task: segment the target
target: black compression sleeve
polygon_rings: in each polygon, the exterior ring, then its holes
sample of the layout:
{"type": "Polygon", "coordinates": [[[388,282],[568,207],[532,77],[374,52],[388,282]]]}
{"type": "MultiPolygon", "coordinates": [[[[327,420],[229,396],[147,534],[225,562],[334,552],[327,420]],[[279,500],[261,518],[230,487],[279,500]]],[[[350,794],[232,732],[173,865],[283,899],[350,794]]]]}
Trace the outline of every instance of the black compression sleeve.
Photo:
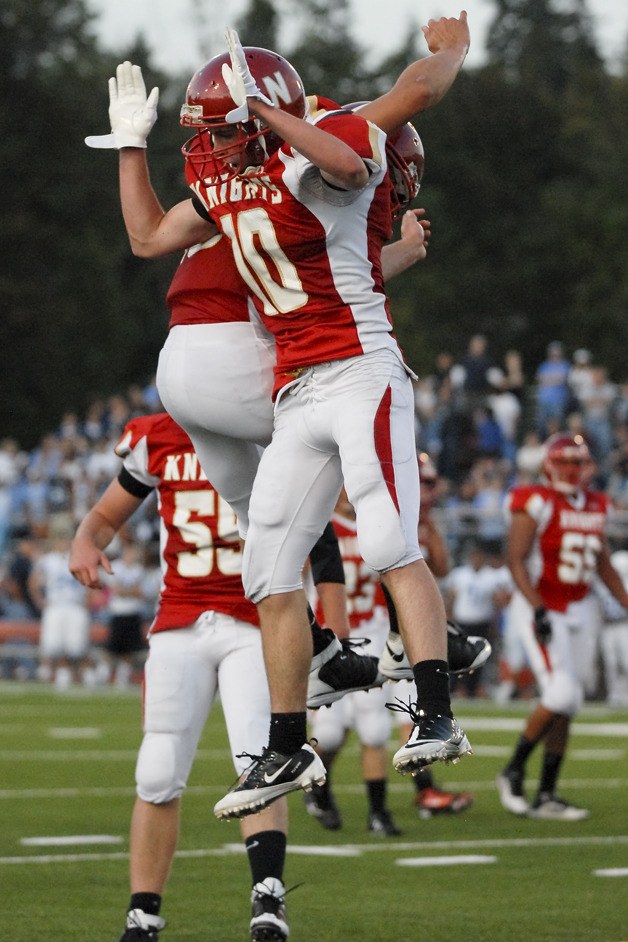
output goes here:
{"type": "Polygon", "coordinates": [[[345,584],[345,575],[337,537],[330,521],[310,553],[310,560],[314,585],[324,582],[329,583],[345,584]]]}

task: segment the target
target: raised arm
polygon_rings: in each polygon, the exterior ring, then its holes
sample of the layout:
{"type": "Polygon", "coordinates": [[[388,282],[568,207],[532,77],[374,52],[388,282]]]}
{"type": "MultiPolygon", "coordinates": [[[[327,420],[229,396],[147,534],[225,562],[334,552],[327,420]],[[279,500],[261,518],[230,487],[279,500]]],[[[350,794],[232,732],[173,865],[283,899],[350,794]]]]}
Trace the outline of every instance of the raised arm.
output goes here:
{"type": "Polygon", "coordinates": [[[227,116],[227,122],[235,124],[245,121],[252,115],[257,117],[277,135],[317,167],[328,182],[343,189],[350,190],[363,188],[369,180],[369,171],[362,158],[345,142],[308,122],[274,106],[258,87],[250,71],[241,43],[235,30],[230,29],[226,31],[227,44],[231,59],[231,67],[223,65],[223,77],[236,107],[227,116]]]}
{"type": "Polygon", "coordinates": [[[388,133],[399,127],[419,113],[437,104],[444,96],[452,85],[462,66],[469,48],[470,38],[466,11],[462,10],[459,18],[442,17],[438,20],[431,20],[422,28],[431,56],[417,60],[404,70],[390,91],[359,109],[359,113],[388,133]]]}
{"type": "Polygon", "coordinates": [[[119,153],[120,193],[122,212],[133,253],[142,257],[157,257],[186,248],[211,237],[217,230],[215,226],[199,217],[190,200],[185,200],[165,212],[152,188],[146,155],[147,138],[157,118],[158,89],[154,87],[148,96],[140,67],[127,61],[117,66],[116,75],[109,80],[109,117],[112,131],[108,134],[86,137],[86,144],[94,148],[117,149],[119,153]]]}
{"type": "Polygon", "coordinates": [[[218,231],[214,224],[203,219],[198,215],[190,199],[184,200],[165,212],[152,188],[145,150],[134,148],[124,148],[120,150],[119,165],[120,198],[123,217],[132,251],[137,256],[147,258],[159,257],[207,240],[218,231]]]}

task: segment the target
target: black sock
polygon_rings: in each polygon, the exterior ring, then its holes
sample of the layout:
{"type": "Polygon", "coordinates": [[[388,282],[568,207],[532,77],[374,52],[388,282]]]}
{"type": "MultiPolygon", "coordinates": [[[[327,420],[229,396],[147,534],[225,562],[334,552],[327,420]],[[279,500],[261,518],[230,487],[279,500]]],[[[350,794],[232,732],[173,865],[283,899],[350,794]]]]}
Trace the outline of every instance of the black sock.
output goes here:
{"type": "Polygon", "coordinates": [[[411,776],[416,790],[419,793],[427,789],[435,787],[432,774],[430,767],[427,766],[420,769],[411,776]]]}
{"type": "Polygon", "coordinates": [[[386,802],[386,786],[387,784],[385,779],[371,780],[365,781],[369,805],[371,813],[377,814],[384,811],[386,802]]]}
{"type": "Polygon", "coordinates": [[[162,897],[159,894],[147,892],[140,892],[131,895],[129,907],[129,911],[136,909],[142,910],[146,914],[155,916],[159,915],[162,897]]]}
{"type": "Polygon", "coordinates": [[[512,758],[506,769],[520,772],[524,771],[527,760],[537,743],[526,738],[525,736],[521,735],[517,744],[512,758]]]}
{"type": "Polygon", "coordinates": [[[452,717],[450,697],[448,663],[443,660],[432,659],[419,662],[412,667],[417,690],[417,698],[418,708],[429,714],[438,714],[452,717]]]}
{"type": "Polygon", "coordinates": [[[307,716],[305,711],[297,713],[271,713],[269,741],[269,749],[285,755],[290,755],[300,750],[307,739],[307,716]]]}
{"type": "Polygon", "coordinates": [[[287,839],[283,831],[270,830],[257,833],[246,838],[245,842],[252,878],[253,886],[269,877],[274,877],[283,881],[283,873],[285,861],[287,839]]]}
{"type": "Polygon", "coordinates": [[[544,753],[539,786],[539,793],[552,794],[554,793],[559,772],[564,756],[563,754],[549,753],[544,753]]]}
{"type": "Polygon", "coordinates": [[[382,588],[387,606],[390,625],[389,632],[396,634],[400,634],[396,610],[392,597],[389,591],[382,583],[382,588]]]}

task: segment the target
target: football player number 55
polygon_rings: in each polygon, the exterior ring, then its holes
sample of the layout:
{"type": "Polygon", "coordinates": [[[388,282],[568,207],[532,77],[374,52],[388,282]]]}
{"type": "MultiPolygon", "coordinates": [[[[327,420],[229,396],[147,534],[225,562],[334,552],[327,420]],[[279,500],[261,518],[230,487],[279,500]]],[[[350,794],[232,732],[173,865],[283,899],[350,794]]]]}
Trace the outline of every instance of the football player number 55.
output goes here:
{"type": "Polygon", "coordinates": [[[597,568],[597,559],[602,547],[601,539],[595,534],[588,534],[577,532],[565,532],[562,539],[559,559],[558,574],[560,581],[566,584],[590,583],[597,568]]]}
{"type": "Polygon", "coordinates": [[[241,573],[241,551],[236,529],[234,513],[230,506],[212,490],[200,490],[198,491],[179,491],[175,493],[175,508],[173,518],[173,524],[185,542],[197,548],[194,552],[182,552],[178,554],[177,571],[183,578],[198,578],[207,577],[216,565],[217,569],[225,575],[232,575],[241,573]],[[211,529],[201,518],[216,517],[218,535],[222,541],[232,543],[234,547],[215,547],[211,529]]]}
{"type": "Polygon", "coordinates": [[[266,210],[261,207],[237,213],[237,224],[233,215],[229,214],[222,217],[222,228],[231,241],[235,261],[240,274],[251,290],[263,302],[265,315],[272,316],[289,313],[302,307],[308,299],[295,267],[280,246],[274,226],[266,210]],[[269,266],[269,260],[276,274],[275,278],[269,266]]]}

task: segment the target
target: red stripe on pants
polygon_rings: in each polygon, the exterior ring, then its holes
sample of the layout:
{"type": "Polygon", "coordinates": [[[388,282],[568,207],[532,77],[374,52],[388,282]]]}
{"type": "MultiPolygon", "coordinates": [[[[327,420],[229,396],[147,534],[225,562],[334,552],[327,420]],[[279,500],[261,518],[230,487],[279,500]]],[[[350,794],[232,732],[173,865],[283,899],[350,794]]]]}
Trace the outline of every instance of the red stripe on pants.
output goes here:
{"type": "Polygon", "coordinates": [[[399,508],[392,455],[392,447],[390,423],[390,418],[392,398],[392,389],[388,386],[377,410],[374,426],[374,440],[376,452],[378,456],[383,477],[397,512],[399,508]]]}

